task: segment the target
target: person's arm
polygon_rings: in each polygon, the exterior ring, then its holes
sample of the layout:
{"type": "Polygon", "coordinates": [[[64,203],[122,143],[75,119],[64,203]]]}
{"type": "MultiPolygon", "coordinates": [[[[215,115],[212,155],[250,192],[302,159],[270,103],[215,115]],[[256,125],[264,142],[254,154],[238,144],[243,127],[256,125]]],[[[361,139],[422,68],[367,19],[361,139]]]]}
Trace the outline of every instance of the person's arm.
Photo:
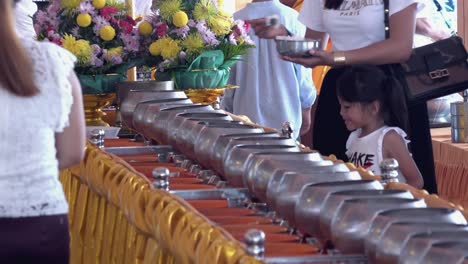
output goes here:
{"type": "Polygon", "coordinates": [[[72,90],[73,104],[72,104],[69,116],[69,126],[64,128],[63,132],[57,133],[55,135],[57,153],[57,157],[59,164],[59,169],[63,169],[79,163],[84,158],[85,142],[85,127],[83,106],[81,88],[80,84],[75,73],[72,71],[69,76],[69,80],[72,86],[72,90]]]}
{"type": "Polygon", "coordinates": [[[383,158],[393,158],[397,160],[399,164],[399,168],[401,172],[405,178],[408,184],[419,189],[423,188],[424,183],[421,174],[409,152],[407,148],[406,144],[399,134],[395,131],[390,131],[384,136],[383,145],[383,158]]]}
{"type": "Polygon", "coordinates": [[[303,67],[303,66],[298,64],[294,64],[295,73],[299,88],[299,97],[301,105],[302,113],[302,122],[299,135],[302,136],[306,134],[310,130],[311,124],[311,108],[316,98],[316,90],[311,77],[312,73],[311,69],[303,67]]]}
{"type": "MultiPolygon", "coordinates": [[[[318,65],[327,65],[332,66],[346,64],[350,65],[357,64],[373,64],[378,65],[382,64],[403,62],[408,59],[412,51],[413,37],[415,29],[415,20],[417,9],[417,4],[415,3],[396,13],[390,16],[390,38],[370,45],[366,47],[349,51],[331,52],[326,52],[322,50],[309,52],[313,56],[309,58],[293,58],[284,56],[283,59],[301,64],[307,67],[314,67],[318,65]],[[342,59],[337,62],[336,58],[342,59]]],[[[309,30],[307,37],[311,37],[323,35],[322,33],[309,30]]],[[[324,41],[321,46],[326,45],[324,41]]]]}
{"type": "Polygon", "coordinates": [[[424,17],[421,17],[416,19],[416,31],[415,29],[416,34],[422,35],[430,38],[434,41],[436,41],[448,38],[450,35],[449,33],[443,30],[435,28],[435,27],[432,22],[428,18],[424,17]]]}

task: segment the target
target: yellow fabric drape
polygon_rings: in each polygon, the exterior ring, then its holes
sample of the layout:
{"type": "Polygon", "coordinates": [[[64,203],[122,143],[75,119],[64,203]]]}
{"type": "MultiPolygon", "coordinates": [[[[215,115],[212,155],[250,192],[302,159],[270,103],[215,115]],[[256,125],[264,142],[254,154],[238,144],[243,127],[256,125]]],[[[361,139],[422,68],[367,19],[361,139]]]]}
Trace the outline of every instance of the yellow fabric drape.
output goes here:
{"type": "Polygon", "coordinates": [[[124,161],[99,149],[89,145],[86,150],[84,161],[78,166],[61,172],[60,179],[70,206],[70,230],[71,244],[70,263],[162,263],[224,263],[228,264],[245,263],[262,263],[247,255],[241,244],[223,230],[213,224],[184,200],[167,192],[155,190],[145,176],[138,173],[124,161]]]}

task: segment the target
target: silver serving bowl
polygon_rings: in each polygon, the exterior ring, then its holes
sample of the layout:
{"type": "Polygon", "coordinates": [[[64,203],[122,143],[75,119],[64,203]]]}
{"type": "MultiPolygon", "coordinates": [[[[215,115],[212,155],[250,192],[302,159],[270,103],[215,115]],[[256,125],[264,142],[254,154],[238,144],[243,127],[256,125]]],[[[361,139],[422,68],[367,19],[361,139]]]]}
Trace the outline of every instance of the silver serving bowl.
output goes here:
{"type": "Polygon", "coordinates": [[[246,169],[242,179],[243,181],[243,185],[247,187],[253,193],[259,195],[261,199],[266,200],[266,193],[268,184],[275,171],[279,169],[290,170],[298,169],[302,167],[306,167],[308,162],[316,162],[324,160],[323,159],[319,152],[301,152],[297,153],[273,154],[257,155],[253,156],[247,163],[245,167],[246,169]]]}
{"type": "Polygon", "coordinates": [[[214,110],[212,106],[208,105],[187,105],[185,106],[171,106],[163,107],[160,111],[155,113],[153,121],[147,132],[145,129],[144,131],[144,135],[158,142],[163,145],[168,144],[167,139],[167,126],[168,122],[174,118],[176,114],[188,112],[206,112],[214,110]]]}
{"type": "MultiPolygon", "coordinates": [[[[197,138],[201,131],[205,126],[212,125],[222,125],[226,121],[212,120],[192,120],[196,122],[187,121],[183,123],[179,129],[179,131],[176,136],[176,148],[190,157],[194,157],[194,144],[197,138]]],[[[226,123],[235,124],[242,124],[242,122],[236,121],[230,121],[226,123]]],[[[256,128],[254,132],[259,133],[263,132],[263,128],[256,128]]]]}
{"type": "Polygon", "coordinates": [[[320,218],[320,231],[317,235],[317,238],[322,245],[324,245],[331,240],[332,236],[331,232],[331,228],[332,223],[344,201],[357,198],[372,198],[376,199],[393,198],[404,198],[409,199],[413,198],[412,194],[408,191],[396,190],[350,190],[348,191],[341,191],[332,193],[329,195],[322,208],[320,218]]]}
{"type": "Polygon", "coordinates": [[[234,133],[239,133],[256,132],[260,129],[248,125],[240,124],[235,124],[224,123],[220,124],[210,124],[203,127],[195,138],[195,140],[193,143],[193,153],[190,153],[197,162],[206,168],[208,164],[207,160],[209,155],[209,151],[212,147],[216,141],[219,136],[234,133]]]}
{"type": "MultiPolygon", "coordinates": [[[[224,153],[220,161],[221,167],[223,167],[224,162],[229,153],[233,148],[234,146],[243,145],[289,145],[293,146],[296,145],[296,140],[286,137],[277,136],[273,137],[260,137],[250,136],[252,137],[247,137],[234,139],[229,142],[224,149],[224,153]]],[[[203,149],[195,147],[195,151],[196,155],[202,158],[206,158],[209,162],[210,158],[214,152],[214,149],[203,149]],[[201,152],[204,151],[205,153],[201,152]]],[[[221,168],[221,174],[224,174],[224,172],[221,168]]],[[[218,138],[214,144],[217,145],[218,138]]]]}
{"type": "Polygon", "coordinates": [[[130,91],[134,90],[147,91],[174,91],[174,83],[171,81],[125,81],[117,84],[117,102],[119,106],[124,101],[125,101],[130,91]]]}
{"type": "Polygon", "coordinates": [[[427,232],[415,235],[410,237],[408,241],[405,245],[399,257],[398,263],[404,264],[421,263],[423,258],[427,253],[433,244],[443,242],[468,242],[468,231],[444,232],[440,232],[437,231],[433,232],[427,232]]]}
{"type": "Polygon", "coordinates": [[[468,264],[468,242],[464,242],[458,241],[460,242],[440,242],[433,244],[427,253],[423,258],[421,263],[447,263],[468,264]]]}
{"type": "Polygon", "coordinates": [[[235,146],[229,153],[225,160],[224,164],[223,175],[230,185],[234,187],[244,187],[243,176],[246,171],[247,165],[250,160],[260,155],[266,156],[269,155],[280,155],[284,153],[301,153],[299,148],[295,145],[241,145],[239,146],[235,146]]]}
{"type": "Polygon", "coordinates": [[[167,127],[168,137],[167,135],[168,140],[168,144],[174,146],[176,142],[177,133],[179,133],[179,130],[184,122],[195,122],[205,120],[232,121],[232,118],[228,115],[222,112],[222,110],[213,110],[215,111],[201,112],[181,113],[177,114],[168,124],[167,127]]]}
{"type": "MultiPolygon", "coordinates": [[[[294,213],[296,203],[299,199],[302,188],[309,184],[341,180],[345,180],[349,181],[362,179],[360,175],[357,171],[335,172],[330,172],[320,171],[321,167],[316,167],[308,173],[294,173],[286,174],[283,178],[280,184],[280,188],[278,190],[278,195],[275,200],[275,209],[291,226],[295,226],[296,222],[294,213]],[[315,168],[318,172],[312,172],[315,168]]],[[[323,166],[323,168],[327,167],[331,166],[323,166]]]]}
{"type": "Polygon", "coordinates": [[[432,222],[437,223],[465,224],[467,223],[462,214],[458,211],[453,209],[439,208],[418,208],[416,209],[399,209],[386,211],[379,214],[371,224],[370,231],[365,240],[365,252],[369,259],[375,260],[375,257],[377,244],[385,230],[394,222],[402,221],[411,222],[420,222],[430,218],[432,222]]]}
{"type": "Polygon", "coordinates": [[[138,103],[134,110],[133,117],[133,129],[139,132],[143,132],[144,128],[149,126],[151,122],[148,120],[152,120],[153,114],[158,111],[159,111],[161,107],[165,106],[174,105],[187,105],[192,104],[191,100],[187,98],[177,98],[173,99],[169,99],[155,100],[138,103]]]}
{"type": "Polygon", "coordinates": [[[334,192],[350,190],[383,190],[383,186],[379,181],[373,180],[355,180],[351,181],[342,181],[326,182],[306,185],[302,190],[294,208],[295,220],[294,226],[302,233],[311,236],[315,236],[318,234],[320,226],[320,217],[323,206],[329,195],[334,192]]]}
{"type": "Polygon", "coordinates": [[[427,219],[419,222],[394,222],[385,230],[377,244],[376,251],[376,255],[375,259],[371,260],[371,263],[396,263],[403,250],[404,245],[407,243],[408,239],[418,233],[434,231],[446,232],[453,231],[468,231],[468,225],[459,225],[448,223],[434,223],[431,219],[427,219]]]}
{"type": "Polygon", "coordinates": [[[174,90],[174,81],[124,81],[117,84],[117,101],[118,105],[125,100],[130,90],[136,90],[157,91],[170,91],[174,90]]]}
{"type": "MultiPolygon", "coordinates": [[[[139,132],[145,135],[145,133],[149,135],[153,125],[153,123],[158,116],[160,115],[160,110],[164,109],[181,106],[187,106],[200,105],[198,104],[178,102],[165,104],[154,104],[150,103],[146,105],[146,102],[142,102],[137,105],[137,109],[140,105],[145,105],[147,106],[143,106],[141,107],[146,108],[143,115],[143,119],[142,121],[138,121],[139,125],[139,132]]],[[[182,99],[185,100],[187,99],[182,99]]]]}
{"type": "Polygon", "coordinates": [[[423,199],[388,198],[376,199],[376,196],[371,198],[365,198],[353,199],[344,201],[332,221],[331,226],[331,233],[333,245],[343,254],[364,254],[364,239],[369,232],[369,228],[371,223],[375,218],[379,212],[390,209],[403,208],[418,208],[427,207],[423,199]]]}
{"type": "Polygon", "coordinates": [[[160,91],[130,90],[126,98],[122,102],[120,106],[120,110],[123,124],[128,127],[132,128],[133,124],[133,113],[137,104],[146,101],[167,99],[182,98],[187,98],[186,94],[182,91],[160,91]]]}
{"type": "Polygon", "coordinates": [[[224,155],[226,151],[226,148],[230,141],[236,139],[240,138],[253,137],[279,137],[279,134],[272,132],[262,132],[260,133],[245,133],[237,134],[221,135],[216,142],[212,149],[211,154],[209,158],[209,165],[215,173],[223,174],[224,155]]]}
{"type": "Polygon", "coordinates": [[[312,50],[316,50],[320,49],[320,40],[310,39],[300,39],[288,37],[279,37],[275,39],[276,41],[277,52],[281,55],[293,57],[297,57],[310,56],[309,51],[312,50]]]}
{"type": "Polygon", "coordinates": [[[297,177],[301,178],[306,177],[311,174],[321,173],[328,172],[349,172],[348,168],[344,163],[339,164],[335,164],[329,160],[323,160],[319,161],[308,161],[306,165],[303,161],[296,161],[288,162],[287,169],[283,168],[282,164],[270,163],[265,165],[276,166],[271,168],[266,168],[267,171],[273,171],[267,185],[266,192],[265,194],[259,194],[262,201],[264,198],[271,208],[276,209],[276,200],[281,188],[286,186],[282,186],[285,178],[286,177],[294,179],[297,177]],[[296,166],[295,168],[291,168],[292,166],[296,166]]]}

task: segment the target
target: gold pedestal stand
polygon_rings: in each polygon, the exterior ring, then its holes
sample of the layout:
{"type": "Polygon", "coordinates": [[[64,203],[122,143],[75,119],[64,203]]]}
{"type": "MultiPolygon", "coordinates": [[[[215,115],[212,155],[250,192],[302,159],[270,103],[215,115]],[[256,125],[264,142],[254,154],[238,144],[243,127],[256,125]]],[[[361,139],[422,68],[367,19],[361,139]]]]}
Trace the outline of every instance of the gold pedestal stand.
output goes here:
{"type": "Polygon", "coordinates": [[[106,115],[102,110],[105,107],[110,105],[115,98],[116,95],[112,93],[112,94],[83,94],[83,100],[85,115],[86,126],[109,126],[109,124],[103,121],[102,117],[106,115]]]}
{"type": "Polygon", "coordinates": [[[225,87],[220,88],[198,89],[189,89],[185,90],[185,92],[188,98],[192,100],[193,103],[207,104],[211,104],[211,105],[215,104],[219,101],[219,97],[224,94],[225,90],[228,89],[234,89],[239,87],[237,86],[230,85],[225,87]]]}

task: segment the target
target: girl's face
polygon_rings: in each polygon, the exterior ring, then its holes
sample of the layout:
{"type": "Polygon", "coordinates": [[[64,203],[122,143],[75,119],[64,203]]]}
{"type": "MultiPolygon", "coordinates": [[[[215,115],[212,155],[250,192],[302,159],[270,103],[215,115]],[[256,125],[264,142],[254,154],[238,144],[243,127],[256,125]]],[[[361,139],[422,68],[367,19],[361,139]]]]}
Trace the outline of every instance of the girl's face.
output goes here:
{"type": "Polygon", "coordinates": [[[340,114],[342,117],[348,130],[353,131],[359,128],[363,128],[368,124],[371,119],[371,114],[368,110],[366,106],[358,102],[349,102],[342,100],[338,98],[341,107],[340,110],[340,114]]]}

